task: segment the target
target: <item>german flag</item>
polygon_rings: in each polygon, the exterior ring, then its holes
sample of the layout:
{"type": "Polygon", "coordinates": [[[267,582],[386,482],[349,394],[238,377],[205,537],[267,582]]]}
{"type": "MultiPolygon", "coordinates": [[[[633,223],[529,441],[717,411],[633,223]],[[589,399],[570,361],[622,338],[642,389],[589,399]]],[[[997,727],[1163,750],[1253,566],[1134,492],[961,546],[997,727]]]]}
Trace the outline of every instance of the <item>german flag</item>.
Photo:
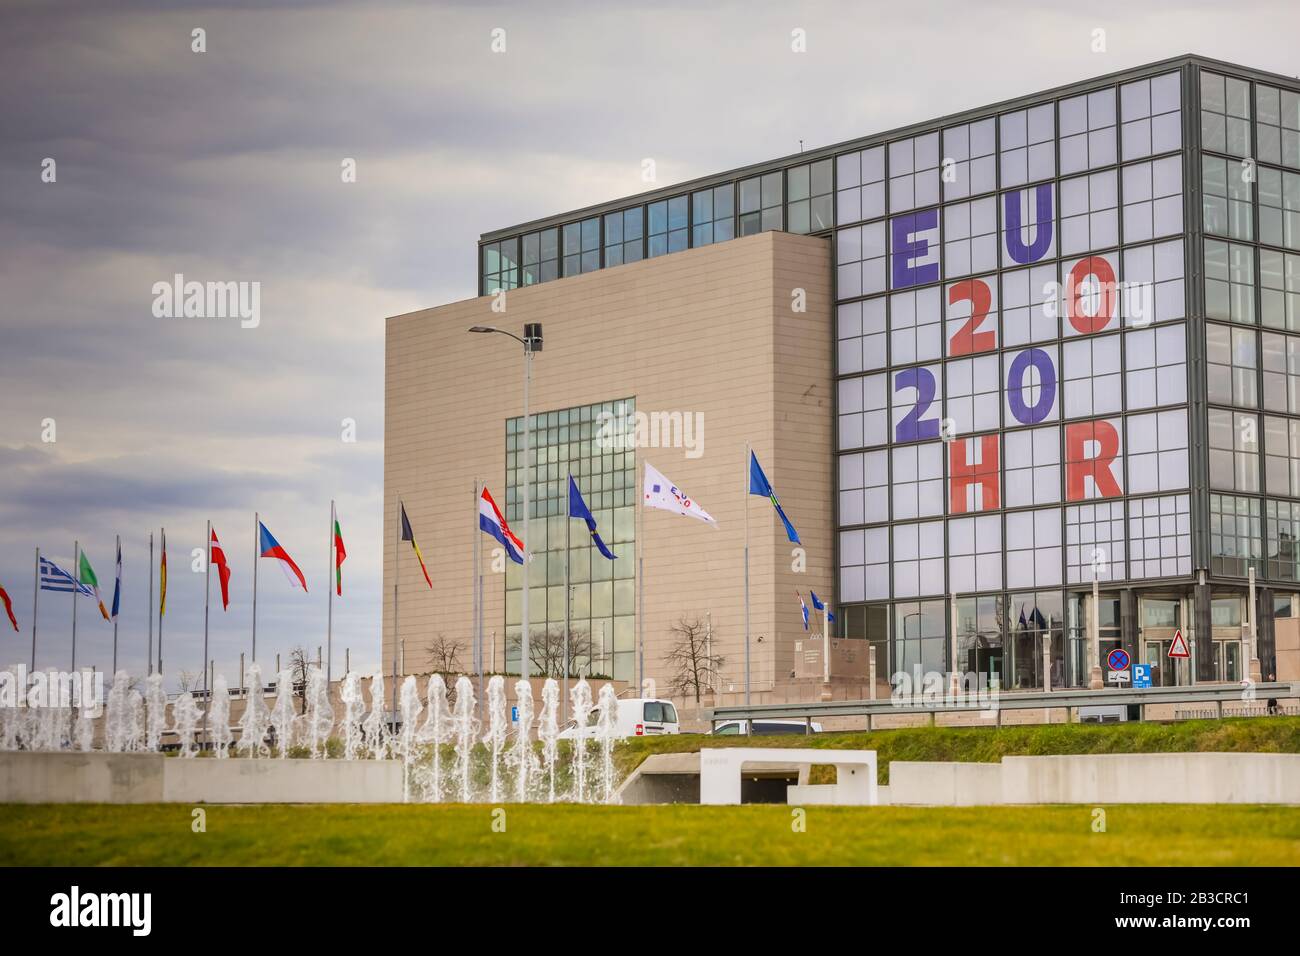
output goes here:
{"type": "Polygon", "coordinates": [[[432,583],[423,559],[422,554],[417,543],[403,504],[401,504],[401,540],[410,541],[418,560],[425,579],[430,589],[432,588],[432,583]]]}

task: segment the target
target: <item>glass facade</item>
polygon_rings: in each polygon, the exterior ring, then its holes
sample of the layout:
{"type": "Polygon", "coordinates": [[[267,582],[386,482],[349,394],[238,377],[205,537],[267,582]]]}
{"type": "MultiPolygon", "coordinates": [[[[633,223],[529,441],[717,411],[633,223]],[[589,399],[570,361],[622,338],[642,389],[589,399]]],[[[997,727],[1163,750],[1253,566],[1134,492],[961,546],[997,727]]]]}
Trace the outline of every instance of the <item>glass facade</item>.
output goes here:
{"type": "MultiPolygon", "coordinates": [[[[560,677],[565,616],[565,546],[568,541],[571,673],[628,680],[633,679],[635,636],[635,457],[631,445],[620,441],[618,427],[635,412],[635,399],[626,398],[597,404],[536,413],[532,418],[530,441],[530,514],[528,547],[534,557],[530,567],[530,655],[533,674],[560,677]],[[568,476],[574,476],[604,541],[617,558],[611,561],[598,551],[581,522],[571,527],[567,512],[568,476]]],[[[507,419],[505,435],[507,476],[505,514],[518,535],[522,530],[523,418],[507,419]]],[[[522,615],[523,566],[508,562],[506,572],[505,634],[507,671],[518,673],[522,615]]]]}

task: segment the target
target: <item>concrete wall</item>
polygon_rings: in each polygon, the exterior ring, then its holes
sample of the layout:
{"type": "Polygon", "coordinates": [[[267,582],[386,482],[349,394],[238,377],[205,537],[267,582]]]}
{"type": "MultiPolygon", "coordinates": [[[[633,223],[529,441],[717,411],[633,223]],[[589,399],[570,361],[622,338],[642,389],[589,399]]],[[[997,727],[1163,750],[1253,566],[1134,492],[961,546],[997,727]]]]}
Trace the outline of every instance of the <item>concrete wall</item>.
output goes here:
{"type": "Polygon", "coordinates": [[[1004,803],[1275,803],[1300,804],[1300,754],[1230,753],[1174,753],[1063,756],[1004,757],[1002,763],[1002,794],[1004,803]]]}
{"type": "Polygon", "coordinates": [[[402,768],[398,761],[255,760],[251,759],[176,758],[155,754],[0,752],[0,803],[343,803],[402,802],[402,768]]]}
{"type": "Polygon", "coordinates": [[[889,801],[894,804],[908,805],[968,806],[996,804],[1002,802],[1002,766],[994,763],[922,762],[892,761],[890,767],[889,801]]]}

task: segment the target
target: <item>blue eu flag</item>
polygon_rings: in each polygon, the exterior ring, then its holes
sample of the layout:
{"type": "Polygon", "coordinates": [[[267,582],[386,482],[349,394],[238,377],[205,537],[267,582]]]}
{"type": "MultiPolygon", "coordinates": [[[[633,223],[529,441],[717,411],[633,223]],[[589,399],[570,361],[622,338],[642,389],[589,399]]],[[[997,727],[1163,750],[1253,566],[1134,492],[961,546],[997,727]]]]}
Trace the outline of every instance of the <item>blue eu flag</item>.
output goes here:
{"type": "Polygon", "coordinates": [[[569,481],[569,498],[568,513],[570,518],[579,518],[584,520],[591,535],[593,542],[603,556],[611,560],[616,560],[615,556],[603,541],[597,531],[596,523],[579,490],[575,480],[571,475],[569,481]]]}
{"type": "Polygon", "coordinates": [[[787,517],[779,501],[758,462],[755,454],[751,450],[749,485],[749,494],[769,498],[773,504],[784,525],[789,541],[798,544],[800,540],[795,528],[787,517]]]}

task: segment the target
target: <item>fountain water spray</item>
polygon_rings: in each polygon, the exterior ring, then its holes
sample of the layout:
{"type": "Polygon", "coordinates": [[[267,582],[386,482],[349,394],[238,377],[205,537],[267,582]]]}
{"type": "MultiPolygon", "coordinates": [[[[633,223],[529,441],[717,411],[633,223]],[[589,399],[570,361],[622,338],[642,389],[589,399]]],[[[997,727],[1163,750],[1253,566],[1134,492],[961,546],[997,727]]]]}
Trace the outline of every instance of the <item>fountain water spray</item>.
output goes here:
{"type": "Polygon", "coordinates": [[[571,705],[576,727],[573,743],[574,753],[573,761],[575,786],[572,798],[577,802],[585,802],[587,792],[586,769],[586,757],[589,719],[592,709],[592,696],[590,686],[585,678],[580,678],[570,692],[571,705]]]}
{"type": "Polygon", "coordinates": [[[238,750],[246,752],[251,757],[270,756],[270,749],[266,743],[267,731],[270,725],[270,711],[266,704],[260,666],[256,663],[251,663],[247,669],[245,678],[247,686],[244,712],[239,722],[240,734],[238,750]]]}
{"type": "Polygon", "coordinates": [[[555,773],[558,751],[558,713],[560,689],[555,679],[549,677],[543,685],[542,696],[543,707],[539,722],[538,735],[542,742],[542,758],[547,774],[549,802],[555,803],[555,773]]]}
{"type": "Polygon", "coordinates": [[[328,756],[328,740],[333,731],[334,718],[329,696],[329,686],[325,675],[318,666],[309,669],[307,692],[307,738],[313,759],[328,756]]]}
{"type": "Polygon", "coordinates": [[[280,759],[286,758],[292,745],[293,729],[295,719],[293,678],[290,670],[281,670],[277,675],[277,697],[271,716],[271,724],[274,729],[280,759]]]}
{"type": "Polygon", "coordinates": [[[456,743],[455,747],[457,758],[455,772],[460,781],[460,800],[467,803],[471,801],[470,770],[477,729],[475,715],[475,699],[473,685],[468,676],[461,675],[456,682],[453,721],[455,729],[456,743]]]}
{"type": "Polygon", "coordinates": [[[488,690],[488,708],[489,730],[483,741],[490,746],[490,783],[489,800],[494,803],[500,801],[500,777],[501,753],[506,743],[509,722],[506,710],[505,683],[502,675],[495,675],[489,679],[488,690]]]}
{"type": "Polygon", "coordinates": [[[127,705],[127,723],[124,729],[124,736],[125,750],[129,752],[143,751],[146,732],[144,699],[139,691],[132,689],[128,692],[127,705]]]}
{"type": "Polygon", "coordinates": [[[201,713],[190,691],[182,691],[173,705],[174,730],[179,738],[182,757],[191,757],[195,756],[194,737],[201,713]]]}
{"type": "Polygon", "coordinates": [[[400,690],[399,703],[401,718],[401,726],[399,740],[399,748],[403,763],[403,792],[404,800],[409,800],[410,792],[410,773],[415,755],[415,742],[418,734],[417,721],[422,708],[417,681],[414,676],[408,675],[404,680],[400,690]]]}
{"type": "Polygon", "coordinates": [[[531,684],[528,680],[520,680],[515,684],[516,703],[518,718],[514,744],[510,756],[515,769],[515,797],[518,802],[527,802],[530,792],[534,767],[536,760],[530,735],[534,714],[534,705],[531,684]]]}
{"type": "Polygon", "coordinates": [[[105,725],[105,751],[116,753],[125,751],[130,717],[128,710],[129,677],[125,671],[119,671],[114,675],[113,684],[108,694],[107,707],[104,719],[105,725]]]}
{"type": "Polygon", "coordinates": [[[220,759],[228,758],[228,751],[232,738],[230,726],[230,702],[227,683],[223,675],[216,675],[213,681],[211,698],[208,713],[208,735],[214,749],[214,756],[220,759]]]}
{"type": "Polygon", "coordinates": [[[145,738],[145,751],[156,752],[160,747],[162,735],[166,727],[167,698],[162,683],[163,679],[161,674],[151,674],[146,681],[145,703],[147,708],[145,738]]]}
{"type": "Polygon", "coordinates": [[[362,727],[365,710],[364,698],[358,674],[350,671],[345,677],[341,691],[341,698],[344,705],[343,733],[344,737],[344,758],[350,760],[358,759],[364,743],[362,727]]]}
{"type": "Polygon", "coordinates": [[[441,748],[450,738],[450,717],[447,699],[447,689],[442,675],[435,673],[430,677],[427,687],[427,717],[418,737],[421,741],[431,744],[432,750],[429,777],[424,788],[426,798],[439,803],[442,799],[442,789],[441,748]]]}
{"type": "Polygon", "coordinates": [[[373,759],[386,759],[389,748],[389,736],[384,705],[384,680],[382,674],[377,673],[372,677],[370,687],[371,709],[363,724],[363,729],[370,752],[373,759]]]}
{"type": "Polygon", "coordinates": [[[613,747],[620,738],[618,730],[618,710],[619,704],[616,693],[611,684],[605,683],[600,689],[598,702],[597,737],[601,757],[600,786],[599,790],[600,798],[604,803],[612,803],[614,799],[615,772],[612,757],[613,747]]]}
{"type": "MultiPolygon", "coordinates": [[[[25,708],[2,706],[0,710],[0,751],[16,751],[19,746],[21,715],[25,708]]],[[[13,664],[6,671],[4,679],[14,690],[14,694],[25,697],[26,689],[20,685],[18,677],[21,665],[13,664]]]]}

